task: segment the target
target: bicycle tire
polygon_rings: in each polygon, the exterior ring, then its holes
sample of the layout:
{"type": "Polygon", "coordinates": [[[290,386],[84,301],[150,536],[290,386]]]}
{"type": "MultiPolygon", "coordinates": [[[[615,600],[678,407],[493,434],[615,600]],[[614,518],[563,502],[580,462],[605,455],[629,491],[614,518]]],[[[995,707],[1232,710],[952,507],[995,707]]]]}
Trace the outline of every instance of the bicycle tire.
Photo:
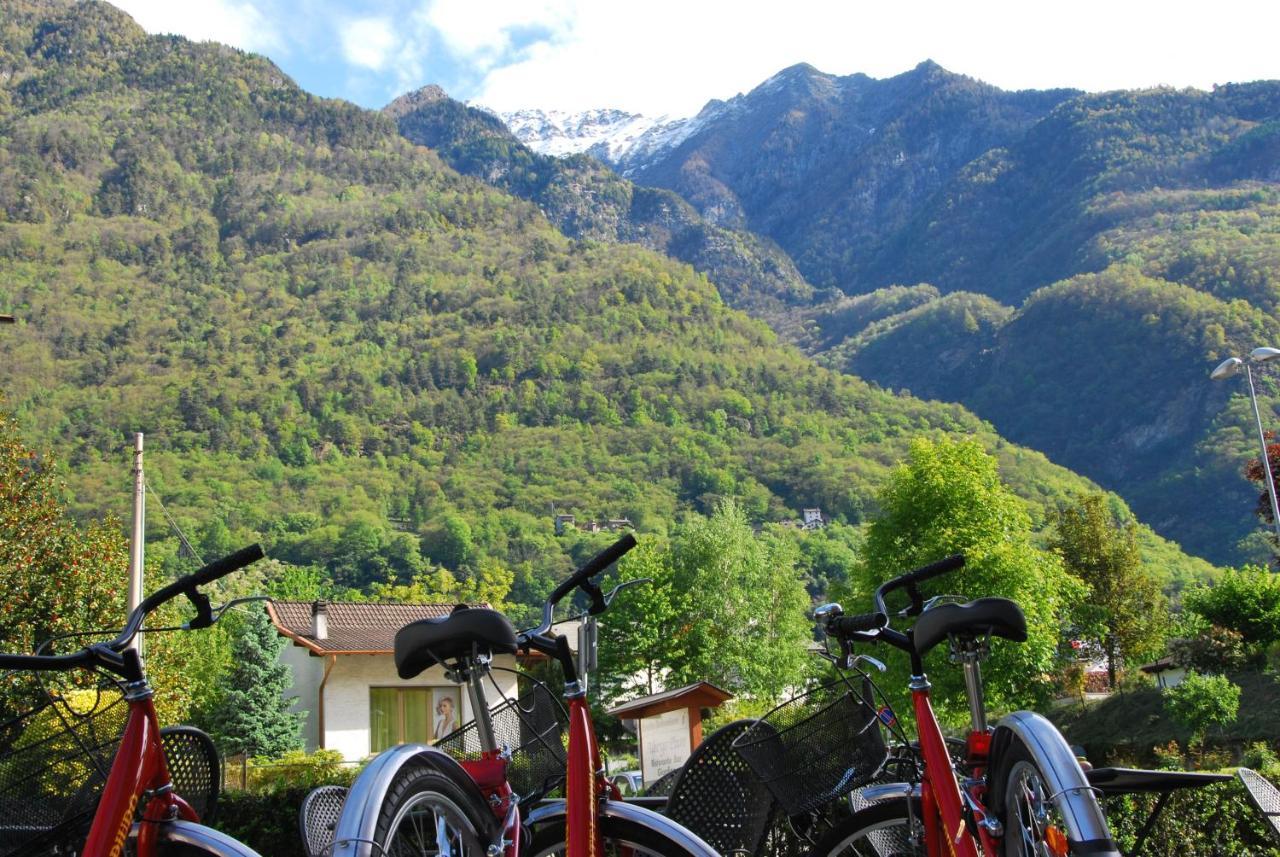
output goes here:
{"type": "MultiPolygon", "coordinates": [[[[998,852],[1001,857],[1033,857],[1045,849],[1036,848],[1053,837],[1061,837],[1054,843],[1058,847],[1066,843],[1069,854],[1097,853],[1096,848],[1081,852],[1070,841],[1058,810],[1052,800],[1053,795],[1033,755],[1021,739],[1015,737],[996,764],[991,781],[1000,785],[997,795],[997,805],[992,808],[1004,829],[998,852]]],[[[1097,803],[1096,795],[1088,790],[1075,794],[1074,800],[1097,803]]]]}
{"type": "MultiPolygon", "coordinates": [[[[690,851],[653,829],[626,819],[602,816],[598,820],[604,844],[603,857],[615,857],[625,854],[635,857],[695,857],[690,851]]],[[[548,824],[536,831],[532,837],[528,849],[521,853],[526,857],[563,857],[566,853],[565,832],[561,824],[548,824]]]]}
{"type": "Polygon", "coordinates": [[[846,817],[832,826],[809,852],[809,857],[921,857],[925,852],[922,836],[921,809],[918,799],[890,799],[872,803],[846,817]]]}
{"type": "Polygon", "coordinates": [[[409,762],[397,772],[388,789],[380,810],[374,836],[378,854],[387,857],[421,857],[438,854],[438,837],[444,837],[455,857],[484,857],[491,829],[496,822],[492,813],[472,791],[464,788],[436,767],[420,762],[409,762]]]}

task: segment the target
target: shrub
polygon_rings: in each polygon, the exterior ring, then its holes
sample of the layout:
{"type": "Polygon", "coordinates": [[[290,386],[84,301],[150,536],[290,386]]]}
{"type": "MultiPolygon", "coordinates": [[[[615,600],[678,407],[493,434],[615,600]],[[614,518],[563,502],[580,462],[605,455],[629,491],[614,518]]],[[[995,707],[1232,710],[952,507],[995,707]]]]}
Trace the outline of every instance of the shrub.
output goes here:
{"type": "Polygon", "coordinates": [[[311,754],[295,749],[276,759],[256,757],[250,761],[248,790],[255,792],[277,792],[292,788],[310,789],[320,785],[334,784],[350,786],[359,770],[357,766],[344,766],[342,754],[333,750],[318,750],[311,754]]]}
{"type": "Polygon", "coordinates": [[[1198,742],[1210,727],[1227,725],[1235,720],[1239,711],[1240,687],[1221,675],[1202,675],[1191,671],[1182,683],[1163,691],[1164,708],[1172,719],[1192,732],[1192,743],[1198,742]]]}
{"type": "Polygon", "coordinates": [[[1175,663],[1186,669],[1209,673],[1233,672],[1242,669],[1249,660],[1242,635],[1237,631],[1217,625],[1211,625],[1192,637],[1172,639],[1169,643],[1169,652],[1175,663]]]}

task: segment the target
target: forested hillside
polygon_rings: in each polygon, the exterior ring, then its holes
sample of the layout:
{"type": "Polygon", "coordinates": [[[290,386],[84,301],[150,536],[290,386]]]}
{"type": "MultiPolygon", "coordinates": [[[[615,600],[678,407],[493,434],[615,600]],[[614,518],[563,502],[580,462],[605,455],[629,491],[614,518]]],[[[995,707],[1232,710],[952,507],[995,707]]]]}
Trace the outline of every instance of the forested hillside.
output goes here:
{"type": "Polygon", "coordinates": [[[784,315],[778,305],[813,301],[815,291],[801,276],[787,254],[755,233],[719,227],[704,220],[687,202],[671,191],[631,183],[594,159],[583,155],[561,158],[537,154],[518,141],[496,116],[454,101],[437,87],[429,86],[397,98],[384,109],[408,139],[433,149],[455,170],[483,180],[511,194],[535,202],[553,224],[571,238],[640,244],[692,265],[715,284],[728,304],[779,320],[784,315]]]}
{"type": "MultiPolygon", "coordinates": [[[[319,569],[341,586],[361,587],[438,566],[465,577],[500,566],[515,573],[514,598],[530,601],[586,547],[583,535],[555,536],[553,512],[630,520],[642,529],[661,531],[685,509],[705,510],[717,496],[735,495],[755,521],[787,519],[811,504],[838,522],[862,521],[874,489],[914,435],[971,433],[999,455],[1005,475],[1041,520],[1044,508],[1087,484],[1035,453],[1006,444],[962,407],[898,396],[814,365],[756,321],[727,308],[705,276],[640,247],[565,238],[532,205],[453,172],[434,153],[403,140],[391,118],[302,92],[267,60],[216,45],[148,35],[105,3],[9,2],[0,33],[0,305],[21,320],[0,333],[1,389],[29,439],[59,456],[81,511],[95,516],[127,507],[130,433],[147,432],[149,481],[166,508],[207,555],[256,537],[279,559],[319,569]]],[[[1165,565],[1202,575],[1204,568],[1152,539],[1165,565]]],[[[153,551],[174,552],[170,531],[152,516],[153,551]]]]}

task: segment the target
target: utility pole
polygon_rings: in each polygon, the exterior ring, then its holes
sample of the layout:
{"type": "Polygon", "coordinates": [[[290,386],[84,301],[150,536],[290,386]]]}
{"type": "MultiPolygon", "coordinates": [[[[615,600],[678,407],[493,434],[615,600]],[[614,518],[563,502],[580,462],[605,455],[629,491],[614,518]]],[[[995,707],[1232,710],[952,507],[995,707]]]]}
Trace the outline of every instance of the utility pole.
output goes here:
{"type": "MultiPolygon", "coordinates": [[[[128,608],[130,615],[143,600],[143,572],[145,529],[145,483],[143,467],[143,433],[135,433],[133,480],[134,482],[133,527],[130,556],[128,599],[128,608]]],[[[130,647],[135,649],[141,658],[143,653],[141,632],[131,641],[130,647]]]]}

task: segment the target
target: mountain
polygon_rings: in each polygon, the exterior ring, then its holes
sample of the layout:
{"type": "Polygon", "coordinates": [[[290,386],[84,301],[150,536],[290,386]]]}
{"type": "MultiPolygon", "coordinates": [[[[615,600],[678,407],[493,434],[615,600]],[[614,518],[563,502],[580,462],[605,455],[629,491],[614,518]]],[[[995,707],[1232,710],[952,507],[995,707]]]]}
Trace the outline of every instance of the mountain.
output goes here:
{"type": "MultiPolygon", "coordinates": [[[[126,511],[131,432],[146,431],[148,481],[169,519],[209,556],[250,537],[264,540],[275,558],[322,569],[341,585],[359,587],[439,565],[465,575],[514,574],[516,600],[533,604],[591,543],[588,535],[556,537],[552,514],[630,518],[641,530],[662,531],[682,513],[734,495],[757,521],[783,520],[815,504],[836,522],[857,523],[874,509],[873,494],[914,436],[955,432],[980,437],[1037,516],[1090,483],[1034,452],[1008,444],[962,406],[925,403],[816,366],[758,322],[726,306],[705,276],[637,245],[568,239],[534,205],[455,172],[433,152],[404,139],[390,116],[304,93],[268,60],[221,46],[146,34],[121,12],[103,3],[10,0],[0,36],[0,303],[21,320],[0,334],[4,400],[36,444],[56,451],[82,513],[126,511]]],[[[1163,563],[1200,576],[1208,568],[1149,536],[1163,563]]],[[[178,541],[153,517],[150,554],[173,561],[178,541]]]]}
{"type": "Polygon", "coordinates": [[[812,302],[814,292],[785,254],[769,241],[752,233],[718,227],[706,222],[691,206],[673,192],[633,184],[587,155],[558,158],[539,154],[522,144],[496,116],[450,99],[439,87],[428,86],[397,98],[383,110],[409,140],[432,148],[453,168],[507,192],[535,202],[552,223],[571,238],[640,244],[685,262],[707,275],[731,305],[753,309],[758,315],[782,321],[785,305],[812,302]]]}
{"type": "MultiPolygon", "coordinates": [[[[1004,92],[928,63],[888,80],[827,75],[805,65],[788,68],[746,95],[711,104],[681,142],[627,165],[633,181],[676,190],[712,222],[759,231],[787,251],[816,287],[838,287],[847,297],[810,308],[784,330],[824,363],[889,387],[967,405],[1011,439],[1033,447],[1124,495],[1143,519],[1196,552],[1225,563],[1258,556],[1252,487],[1239,474],[1252,452],[1240,386],[1207,384],[1207,371],[1224,357],[1280,341],[1280,83],[1263,81],[1192,90],[1004,92]]],[[[1264,375],[1262,394],[1272,422],[1280,388],[1264,375]]]]}
{"type": "Polygon", "coordinates": [[[678,144],[697,128],[697,121],[688,118],[650,117],[614,109],[598,109],[574,113],[530,109],[496,114],[516,138],[538,153],[553,156],[587,154],[605,163],[619,167],[622,174],[626,176],[628,163],[654,157],[661,151],[678,144]]]}
{"type": "Polygon", "coordinates": [[[614,163],[636,182],[677,191],[714,224],[753,230],[776,241],[794,260],[807,279],[819,287],[837,287],[849,293],[861,291],[861,278],[881,247],[905,227],[921,206],[978,156],[1016,140],[1058,104],[1077,94],[1069,90],[1008,93],[925,62],[911,71],[882,81],[864,75],[832,76],[803,63],[784,70],[746,94],[708,104],[672,144],[638,155],[627,153],[614,163]]]}

